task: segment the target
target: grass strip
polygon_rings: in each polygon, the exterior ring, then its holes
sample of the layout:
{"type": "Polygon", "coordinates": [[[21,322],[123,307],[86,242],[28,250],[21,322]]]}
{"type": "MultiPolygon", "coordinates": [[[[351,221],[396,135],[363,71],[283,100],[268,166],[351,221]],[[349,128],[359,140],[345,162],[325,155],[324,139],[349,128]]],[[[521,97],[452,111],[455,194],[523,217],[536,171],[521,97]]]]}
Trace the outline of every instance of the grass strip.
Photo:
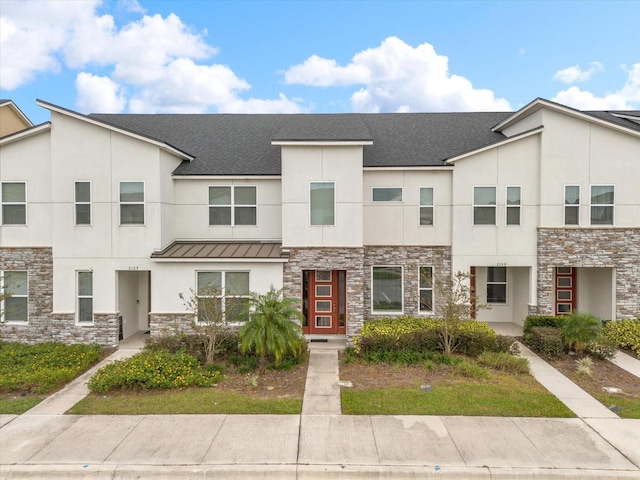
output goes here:
{"type": "Polygon", "coordinates": [[[618,409],[615,413],[622,418],[631,419],[640,419],[640,400],[633,398],[628,398],[610,394],[602,393],[592,395],[605,406],[608,408],[615,405],[618,409]]]}
{"type": "Polygon", "coordinates": [[[29,410],[42,401],[46,397],[40,396],[29,395],[24,397],[14,397],[10,398],[4,397],[0,397],[0,414],[10,414],[19,415],[29,410]]]}
{"type": "Polygon", "coordinates": [[[116,415],[175,414],[297,414],[301,413],[302,399],[258,399],[210,388],[195,389],[170,390],[154,392],[136,393],[114,393],[97,395],[93,394],[82,400],[66,413],[84,415],[93,414],[116,415]]]}

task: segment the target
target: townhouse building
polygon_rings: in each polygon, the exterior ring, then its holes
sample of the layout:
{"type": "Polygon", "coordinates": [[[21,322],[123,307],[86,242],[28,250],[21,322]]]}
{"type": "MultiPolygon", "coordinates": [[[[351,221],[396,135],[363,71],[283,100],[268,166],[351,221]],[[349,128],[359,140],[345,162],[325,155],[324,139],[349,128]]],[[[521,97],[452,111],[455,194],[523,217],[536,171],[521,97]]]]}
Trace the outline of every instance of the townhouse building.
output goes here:
{"type": "Polygon", "coordinates": [[[476,312],[478,320],[522,323],[528,314],[562,314],[576,310],[589,311],[606,320],[640,316],[640,111],[580,111],[539,98],[516,112],[274,115],[270,114],[81,114],[41,100],[36,103],[51,112],[50,122],[34,126],[9,99],[0,101],[0,281],[12,296],[3,302],[0,335],[4,340],[94,342],[111,345],[141,330],[157,334],[176,328],[188,328],[194,318],[179,297],[215,285],[221,305],[231,319],[251,292],[263,293],[273,286],[300,300],[306,334],[355,335],[365,320],[384,316],[435,315],[436,281],[460,271],[472,273],[472,288],[489,309],[476,312]]]}

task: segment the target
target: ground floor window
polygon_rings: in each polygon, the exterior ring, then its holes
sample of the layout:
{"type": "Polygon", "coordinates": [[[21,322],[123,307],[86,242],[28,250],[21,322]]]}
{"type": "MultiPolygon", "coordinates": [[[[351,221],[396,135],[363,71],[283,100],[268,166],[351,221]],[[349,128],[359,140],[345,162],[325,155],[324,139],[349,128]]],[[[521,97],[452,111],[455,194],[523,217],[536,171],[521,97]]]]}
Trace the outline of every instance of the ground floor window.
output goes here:
{"type": "Polygon", "coordinates": [[[205,299],[216,298],[218,307],[223,313],[227,321],[235,321],[239,314],[247,305],[250,294],[249,283],[249,272],[243,271],[199,271],[197,274],[197,296],[199,302],[205,299]]]}
{"type": "Polygon", "coordinates": [[[507,271],[506,267],[488,267],[487,272],[487,303],[492,304],[507,304],[507,271]]]}
{"type": "Polygon", "coordinates": [[[403,313],[403,270],[401,266],[372,266],[372,311],[382,313],[403,313]]]}
{"type": "Polygon", "coordinates": [[[77,271],[77,320],[79,324],[93,323],[93,272],[89,271],[77,271]]]}
{"type": "Polygon", "coordinates": [[[419,277],[419,311],[422,313],[429,313],[433,312],[433,267],[428,266],[420,267],[419,277]]]}
{"type": "Polygon", "coordinates": [[[0,284],[3,288],[4,293],[8,295],[0,304],[1,317],[3,322],[22,322],[26,323],[28,320],[28,275],[27,271],[0,271],[0,284]]]}

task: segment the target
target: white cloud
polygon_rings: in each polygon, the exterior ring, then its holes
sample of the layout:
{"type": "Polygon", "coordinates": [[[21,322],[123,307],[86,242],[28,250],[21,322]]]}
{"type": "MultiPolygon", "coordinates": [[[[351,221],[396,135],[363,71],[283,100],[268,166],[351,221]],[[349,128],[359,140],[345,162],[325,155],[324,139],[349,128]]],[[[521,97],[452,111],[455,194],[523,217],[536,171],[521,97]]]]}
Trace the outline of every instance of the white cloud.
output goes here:
{"type": "MultiPolygon", "coordinates": [[[[297,103],[282,97],[271,100],[250,99],[242,100],[238,95],[250,89],[250,85],[239,77],[227,66],[208,62],[219,51],[206,42],[207,31],[196,32],[184,24],[177,15],[147,15],[123,25],[117,25],[112,15],[96,13],[101,1],[76,1],[72,2],[44,1],[15,2],[2,0],[0,59],[2,72],[0,88],[13,89],[31,81],[40,74],[59,71],[64,67],[79,71],[76,78],[77,106],[81,111],[121,111],[128,103],[130,112],[196,112],[252,109],[301,110],[297,103]],[[98,93],[104,98],[95,98],[98,93]]],[[[131,13],[145,13],[137,0],[121,0],[116,7],[131,13]]]]}
{"type": "Polygon", "coordinates": [[[599,97],[588,91],[584,91],[577,87],[573,86],[566,90],[560,91],[552,100],[577,109],[584,110],[623,110],[636,109],[640,107],[640,63],[636,63],[629,68],[626,68],[628,75],[627,81],[620,90],[599,97]]]}
{"type": "Polygon", "coordinates": [[[511,110],[508,100],[497,98],[491,90],[474,88],[471,82],[464,77],[450,73],[448,69],[448,58],[442,55],[438,55],[432,45],[425,43],[414,48],[396,37],[389,37],[383,41],[379,47],[371,48],[356,54],[347,66],[339,66],[335,60],[325,59],[314,55],[301,64],[291,67],[285,74],[285,83],[315,86],[347,86],[364,85],[351,96],[352,107],[355,111],[366,112],[425,111],[464,111],[511,110]]]}
{"type": "Polygon", "coordinates": [[[77,75],[75,84],[76,88],[79,93],[76,100],[76,106],[79,110],[89,112],[112,113],[121,113],[125,108],[127,102],[122,90],[121,86],[109,78],[93,75],[89,73],[82,72],[77,75]]]}
{"type": "Polygon", "coordinates": [[[560,70],[555,73],[553,79],[569,84],[577,82],[583,82],[588,80],[595,74],[603,70],[603,65],[599,62],[595,61],[590,64],[588,69],[584,70],[578,65],[577,65],[560,70]]]}

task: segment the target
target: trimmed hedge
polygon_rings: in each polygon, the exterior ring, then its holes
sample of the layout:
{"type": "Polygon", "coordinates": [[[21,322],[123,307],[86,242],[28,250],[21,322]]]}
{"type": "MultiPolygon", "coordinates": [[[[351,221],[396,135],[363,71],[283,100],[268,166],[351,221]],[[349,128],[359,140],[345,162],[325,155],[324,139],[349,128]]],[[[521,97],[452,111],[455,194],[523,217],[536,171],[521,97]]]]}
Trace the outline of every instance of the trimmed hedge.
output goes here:
{"type": "Polygon", "coordinates": [[[564,323],[565,317],[561,316],[539,315],[530,315],[526,317],[523,328],[523,332],[525,336],[530,333],[532,328],[537,327],[551,327],[561,329],[564,323]]]}
{"type": "MultiPolygon", "coordinates": [[[[356,353],[366,355],[375,353],[396,352],[410,352],[419,353],[443,351],[443,347],[439,334],[444,325],[443,320],[439,319],[404,316],[378,319],[365,322],[359,335],[354,338],[354,348],[356,353]]],[[[471,356],[476,356],[485,351],[509,352],[513,342],[511,338],[498,335],[484,322],[472,320],[458,323],[457,330],[456,352],[471,356]]]]}
{"type": "Polygon", "coordinates": [[[636,319],[622,320],[615,320],[606,322],[603,328],[603,332],[604,336],[614,341],[622,348],[632,349],[633,350],[640,354],[640,318],[636,319]]]}
{"type": "Polygon", "coordinates": [[[529,332],[525,336],[525,342],[538,352],[552,358],[557,358],[564,354],[564,339],[561,330],[558,328],[546,326],[542,326],[540,327],[532,327],[529,332]]]}

